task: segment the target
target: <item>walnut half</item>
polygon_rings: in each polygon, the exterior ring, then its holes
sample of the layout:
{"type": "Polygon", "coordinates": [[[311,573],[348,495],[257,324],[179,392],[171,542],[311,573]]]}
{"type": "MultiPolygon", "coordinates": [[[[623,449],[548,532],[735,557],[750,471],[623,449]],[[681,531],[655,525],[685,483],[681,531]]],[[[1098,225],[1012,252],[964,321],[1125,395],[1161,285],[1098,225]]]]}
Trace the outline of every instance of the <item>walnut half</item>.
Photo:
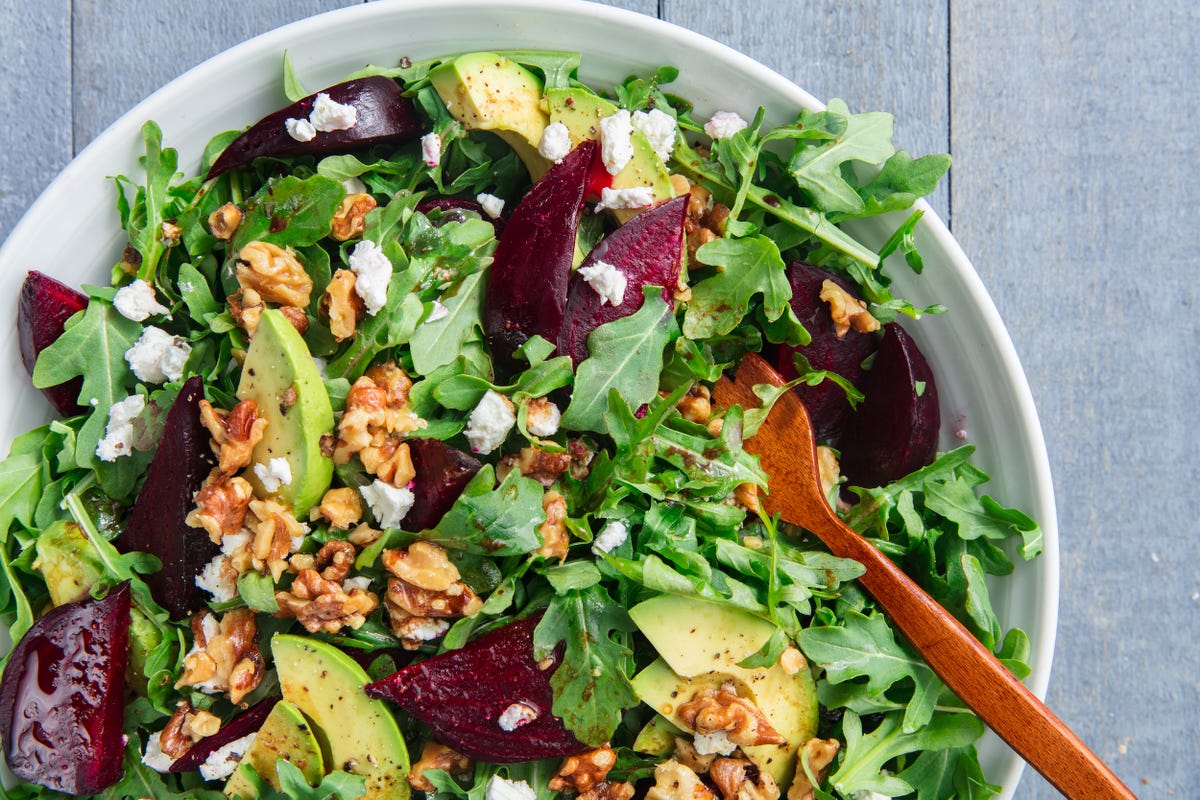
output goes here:
{"type": "Polygon", "coordinates": [[[730,683],[718,690],[708,689],[699,690],[687,701],[680,705],[677,712],[680,719],[689,728],[700,734],[726,733],[728,740],[739,746],[754,746],[772,744],[786,744],[786,739],[777,732],[763,714],[749,699],[738,696],[730,683]]]}

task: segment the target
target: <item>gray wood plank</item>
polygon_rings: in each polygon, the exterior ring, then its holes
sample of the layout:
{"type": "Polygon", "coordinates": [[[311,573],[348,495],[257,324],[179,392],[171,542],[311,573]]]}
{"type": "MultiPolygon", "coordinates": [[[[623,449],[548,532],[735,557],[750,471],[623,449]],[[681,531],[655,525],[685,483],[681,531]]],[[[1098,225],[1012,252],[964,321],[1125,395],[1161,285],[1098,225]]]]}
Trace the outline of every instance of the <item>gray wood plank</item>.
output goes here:
{"type": "Polygon", "coordinates": [[[216,2],[163,4],[154,0],[109,0],[73,4],[74,132],[76,152],[83,147],[114,120],[153,91],[201,61],[247,39],[281,25],[342,6],[357,4],[358,0],[264,0],[244,3],[216,2]]]}
{"type": "Polygon", "coordinates": [[[55,0],[41,4],[32,14],[30,7],[15,0],[0,0],[0,68],[0,133],[0,142],[4,142],[3,179],[0,184],[0,240],[5,236],[37,195],[72,156],[71,124],[71,64],[70,59],[71,25],[70,0],[55,0]]]}
{"type": "MultiPolygon", "coordinates": [[[[711,37],[762,62],[822,100],[840,97],[855,111],[882,110],[896,114],[896,143],[915,155],[948,152],[947,2],[901,5],[883,0],[849,4],[835,0],[767,0],[753,4],[754,13],[746,13],[737,3],[701,2],[694,0],[662,0],[663,18],[711,37]]],[[[930,199],[935,210],[945,218],[949,191],[945,183],[930,199]]]]}
{"type": "MultiPolygon", "coordinates": [[[[1062,608],[1050,702],[1131,787],[1149,797],[1196,797],[1199,778],[1200,694],[1197,690],[1200,596],[1197,482],[1200,444],[1196,415],[1200,373],[1195,209],[1200,206],[1197,135],[1200,13],[1195,3],[1171,2],[1136,7],[1114,0],[1083,4],[1059,0],[1014,5],[965,0],[952,5],[952,70],[953,214],[955,232],[994,295],[1022,356],[1042,417],[1055,474],[1062,535],[1062,608]]],[[[1058,797],[1046,784],[1032,778],[1022,797],[1058,797]]]]}

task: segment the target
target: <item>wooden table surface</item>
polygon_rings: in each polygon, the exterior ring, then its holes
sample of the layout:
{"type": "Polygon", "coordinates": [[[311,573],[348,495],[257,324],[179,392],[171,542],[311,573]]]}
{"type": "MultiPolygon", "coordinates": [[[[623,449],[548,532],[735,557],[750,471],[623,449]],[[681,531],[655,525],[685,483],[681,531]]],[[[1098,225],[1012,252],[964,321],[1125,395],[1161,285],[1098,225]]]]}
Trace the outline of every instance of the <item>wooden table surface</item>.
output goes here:
{"type": "MultiPolygon", "coordinates": [[[[1001,312],[1023,361],[1046,432],[1062,529],[1062,603],[1049,703],[1142,798],[1200,798],[1200,428],[1196,425],[1200,372],[1198,212],[1200,208],[1200,3],[1193,1],[949,0],[904,5],[880,0],[618,0],[609,3],[666,19],[719,40],[758,59],[823,99],[840,95],[855,109],[894,111],[898,144],[915,153],[951,152],[955,166],[932,201],[973,261],[1001,312]]],[[[70,158],[134,103],[196,63],[259,33],[352,0],[210,0],[194,3],[135,0],[0,0],[0,230],[7,231],[70,158]]],[[[1051,787],[1027,771],[1018,798],[1055,798],[1051,787]]]]}

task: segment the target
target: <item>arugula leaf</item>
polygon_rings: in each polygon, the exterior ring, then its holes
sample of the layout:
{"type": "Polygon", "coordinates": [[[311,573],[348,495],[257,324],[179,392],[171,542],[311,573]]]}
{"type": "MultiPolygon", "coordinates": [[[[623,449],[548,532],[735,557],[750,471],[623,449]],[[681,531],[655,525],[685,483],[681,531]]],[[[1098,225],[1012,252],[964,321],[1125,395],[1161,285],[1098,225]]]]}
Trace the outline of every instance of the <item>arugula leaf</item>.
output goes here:
{"type": "Polygon", "coordinates": [[[539,548],[542,543],[537,529],[545,520],[541,485],[514,469],[497,488],[492,488],[495,484],[494,467],[486,464],[472,479],[435,529],[423,533],[421,538],[437,543],[448,549],[493,556],[523,555],[539,548]]]}
{"type": "MultiPolygon", "coordinates": [[[[947,154],[928,155],[914,160],[905,150],[895,152],[885,163],[883,167],[874,178],[858,190],[863,202],[863,209],[855,216],[869,216],[908,209],[916,200],[933,192],[940,180],[950,167],[951,157],[947,154]]],[[[835,221],[843,218],[839,215],[833,215],[835,221]]]]}
{"type": "Polygon", "coordinates": [[[283,91],[288,100],[293,103],[311,94],[301,84],[295,72],[294,65],[290,57],[289,51],[285,49],[283,55],[283,91]]]}
{"type": "Polygon", "coordinates": [[[166,246],[163,240],[163,224],[166,220],[165,209],[171,201],[169,194],[170,184],[177,174],[178,156],[174,148],[162,148],[162,131],[153,121],[144,123],[142,131],[146,154],[138,159],[145,171],[146,181],[145,186],[138,186],[123,176],[117,176],[118,205],[130,243],[140,256],[137,278],[153,282],[159,262],[166,251],[166,246]],[[126,186],[136,187],[132,204],[126,193],[126,186]]]}
{"type": "Polygon", "coordinates": [[[427,320],[418,326],[411,338],[410,345],[414,367],[419,374],[428,375],[438,368],[454,361],[458,356],[467,342],[482,337],[482,321],[486,271],[481,270],[465,277],[459,282],[452,296],[443,299],[447,314],[443,318],[432,321],[427,320]]]}
{"type": "Polygon", "coordinates": [[[27,526],[32,526],[32,518],[40,498],[43,484],[42,456],[40,452],[11,454],[0,465],[0,543],[6,541],[9,530],[15,520],[27,526]]]}
{"type": "Polygon", "coordinates": [[[358,327],[356,335],[347,349],[327,365],[326,373],[332,378],[344,378],[353,382],[364,373],[375,358],[382,352],[407,342],[413,334],[424,311],[423,305],[417,295],[411,294],[396,274],[388,287],[386,303],[376,315],[366,318],[358,327]]]}
{"type": "Polygon", "coordinates": [[[223,800],[224,796],[220,791],[201,789],[175,789],[172,785],[177,783],[178,777],[171,775],[161,775],[144,764],[141,759],[141,751],[136,737],[131,737],[126,747],[123,763],[124,773],[120,781],[94,796],[94,800],[125,800],[129,798],[142,798],[148,800],[223,800]]]}
{"type": "Polygon", "coordinates": [[[562,427],[603,433],[607,430],[604,419],[610,391],[616,391],[633,408],[639,407],[656,396],[666,346],[676,329],[672,310],[662,298],[661,287],[643,287],[645,299],[641,307],[633,314],[601,325],[588,336],[589,357],[579,365],[571,401],[562,417],[562,427]]]}
{"type": "Polygon", "coordinates": [[[581,742],[594,747],[603,745],[610,740],[619,723],[624,710],[636,706],[639,701],[628,679],[628,663],[632,654],[623,637],[614,640],[614,635],[632,631],[634,626],[624,608],[614,602],[603,587],[595,585],[582,589],[573,589],[553,597],[534,634],[534,657],[539,660],[548,657],[560,642],[565,642],[564,658],[550,679],[554,694],[553,711],[581,742]]]}
{"type": "Polygon", "coordinates": [[[926,508],[939,514],[956,524],[959,538],[970,540],[983,537],[994,539],[1004,539],[1016,532],[1037,527],[1030,518],[1020,512],[1000,508],[993,500],[989,508],[975,495],[973,487],[964,480],[960,478],[950,481],[926,483],[924,494],[926,508]]]}
{"type": "Polygon", "coordinates": [[[823,211],[858,213],[863,210],[865,204],[855,188],[843,176],[843,165],[855,161],[874,165],[883,163],[896,151],[891,141],[893,129],[893,116],[879,111],[852,115],[843,100],[833,99],[828,103],[828,112],[846,117],[846,128],[836,139],[815,144],[800,140],[788,163],[788,169],[798,186],[810,196],[815,208],[823,211]]]}
{"type": "Polygon", "coordinates": [[[365,778],[340,770],[336,770],[324,776],[316,788],[310,785],[299,768],[282,756],[276,759],[275,769],[281,788],[276,790],[247,763],[238,767],[254,792],[253,800],[357,800],[365,794],[365,778]]]}
{"type": "Polygon", "coordinates": [[[289,176],[269,182],[252,199],[244,219],[237,229],[227,251],[233,256],[251,241],[265,241],[285,247],[299,248],[314,244],[329,234],[333,217],[345,196],[345,190],[341,182],[319,175],[313,175],[305,179],[289,176]]]}
{"type": "Polygon", "coordinates": [[[777,320],[788,308],[792,292],[778,248],[772,240],[761,235],[739,239],[720,239],[701,246],[696,253],[697,261],[717,267],[717,273],[694,284],[692,297],[684,318],[683,335],[692,339],[701,339],[730,333],[748,313],[750,300],[761,293],[767,320],[777,320]]]}
{"type": "Polygon", "coordinates": [[[238,576],[237,585],[237,594],[249,608],[266,613],[274,613],[278,611],[278,604],[274,595],[275,587],[274,582],[269,574],[262,574],[250,570],[238,576]]]}

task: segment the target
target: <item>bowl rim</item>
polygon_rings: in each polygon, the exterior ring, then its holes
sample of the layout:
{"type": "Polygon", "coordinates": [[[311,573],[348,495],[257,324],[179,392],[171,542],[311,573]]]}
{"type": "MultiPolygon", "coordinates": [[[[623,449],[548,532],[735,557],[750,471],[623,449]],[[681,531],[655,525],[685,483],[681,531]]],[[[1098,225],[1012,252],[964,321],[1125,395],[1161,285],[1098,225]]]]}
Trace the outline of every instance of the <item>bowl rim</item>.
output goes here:
{"type": "MultiPolygon", "coordinates": [[[[114,120],[63,167],[24,213],[0,246],[0,264],[9,259],[17,243],[36,232],[36,221],[49,209],[62,205],[75,178],[84,174],[97,152],[140,138],[141,124],[164,99],[205,83],[237,64],[264,53],[280,54],[288,41],[299,34],[330,25],[376,19],[382,21],[401,13],[470,13],[476,11],[535,14],[545,12],[589,17],[604,24],[639,29],[676,45],[700,49],[706,55],[755,75],[765,93],[780,96],[795,104],[820,109],[824,104],[788,78],[736,49],[673,23],[633,11],[584,0],[380,0],[323,12],[268,30],[214,55],[173,78],[114,120]]],[[[940,216],[922,198],[913,207],[925,213],[919,225],[934,238],[980,313],[979,320],[1001,360],[1024,435],[1019,447],[1030,459],[1036,503],[1029,510],[1043,533],[1043,575],[1040,584],[1037,637],[1030,642],[1037,656],[1025,684],[1037,697],[1045,699],[1052,666],[1058,619],[1060,580],[1060,548],[1054,490],[1045,439],[1031,390],[1010,336],[978,273],[940,216]]],[[[1003,776],[991,776],[1003,784],[1002,798],[1011,797],[1026,764],[1015,755],[1003,776]]]]}

